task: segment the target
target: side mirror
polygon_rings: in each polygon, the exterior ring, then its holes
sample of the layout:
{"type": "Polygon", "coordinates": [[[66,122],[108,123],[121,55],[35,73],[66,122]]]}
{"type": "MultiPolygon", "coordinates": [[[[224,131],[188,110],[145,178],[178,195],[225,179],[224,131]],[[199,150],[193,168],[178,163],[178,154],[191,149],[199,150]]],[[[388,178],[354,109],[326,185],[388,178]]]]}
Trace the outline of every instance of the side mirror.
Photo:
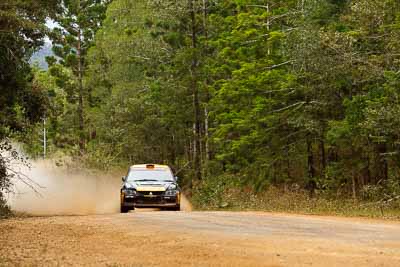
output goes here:
{"type": "Polygon", "coordinates": [[[179,180],[178,176],[173,177],[175,178],[175,181],[178,181],[179,180]]]}
{"type": "Polygon", "coordinates": [[[122,182],[125,182],[126,177],[124,175],[122,178],[122,182]]]}

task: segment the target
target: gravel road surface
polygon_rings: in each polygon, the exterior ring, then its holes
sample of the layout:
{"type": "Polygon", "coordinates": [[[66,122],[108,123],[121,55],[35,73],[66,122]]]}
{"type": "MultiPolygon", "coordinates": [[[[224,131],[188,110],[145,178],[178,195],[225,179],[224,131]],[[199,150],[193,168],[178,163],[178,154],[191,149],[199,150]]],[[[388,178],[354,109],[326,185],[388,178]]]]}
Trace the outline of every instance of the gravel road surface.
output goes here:
{"type": "Polygon", "coordinates": [[[346,219],[330,217],[307,216],[249,212],[177,212],[144,210],[121,214],[80,216],[59,216],[19,218],[0,221],[0,266],[180,266],[368,266],[400,266],[400,223],[361,219],[346,219]]]}

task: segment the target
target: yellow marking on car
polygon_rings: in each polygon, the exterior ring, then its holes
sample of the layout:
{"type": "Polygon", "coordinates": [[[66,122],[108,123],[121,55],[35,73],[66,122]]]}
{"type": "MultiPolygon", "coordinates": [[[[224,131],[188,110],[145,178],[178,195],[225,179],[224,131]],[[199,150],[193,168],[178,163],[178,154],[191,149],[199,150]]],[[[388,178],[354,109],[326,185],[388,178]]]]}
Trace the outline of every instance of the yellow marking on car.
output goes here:
{"type": "Polygon", "coordinates": [[[138,186],[136,190],[139,192],[146,191],[158,192],[162,192],[166,191],[165,187],[160,187],[144,186],[138,186]]]}
{"type": "Polygon", "coordinates": [[[169,166],[167,165],[151,164],[141,164],[137,165],[133,165],[129,167],[133,169],[140,168],[158,168],[169,169],[169,166]]]}
{"type": "Polygon", "coordinates": [[[154,169],[155,167],[155,165],[153,164],[147,164],[146,167],[146,169],[154,169]]]}

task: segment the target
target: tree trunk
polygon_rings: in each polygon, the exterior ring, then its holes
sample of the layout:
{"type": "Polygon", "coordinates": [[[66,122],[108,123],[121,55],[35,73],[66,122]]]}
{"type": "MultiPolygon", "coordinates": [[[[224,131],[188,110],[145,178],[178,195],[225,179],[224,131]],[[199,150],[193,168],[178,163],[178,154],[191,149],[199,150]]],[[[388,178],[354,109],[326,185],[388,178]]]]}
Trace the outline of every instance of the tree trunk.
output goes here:
{"type": "MultiPolygon", "coordinates": [[[[269,14],[267,18],[267,22],[266,24],[268,32],[270,31],[271,27],[271,22],[269,14]]],[[[270,42],[268,42],[267,45],[267,55],[271,55],[271,51],[270,42]]],[[[267,12],[270,13],[270,5],[268,2],[266,5],[267,8],[267,12]]]]}
{"type": "Polygon", "coordinates": [[[312,143],[307,137],[307,152],[308,172],[308,177],[307,188],[309,192],[309,196],[311,197],[314,197],[316,186],[315,175],[314,162],[314,158],[312,148],[312,143]]]}
{"type": "Polygon", "coordinates": [[[357,199],[357,188],[355,174],[354,170],[353,169],[352,178],[352,193],[353,199],[356,203],[357,199]]]}
{"type": "Polygon", "coordinates": [[[290,154],[290,150],[289,141],[288,139],[285,150],[286,158],[286,165],[287,179],[289,183],[293,181],[290,180],[292,180],[291,173],[291,168],[290,159],[291,161],[290,154]]]}
{"type": "Polygon", "coordinates": [[[83,93],[83,74],[82,53],[82,37],[81,30],[79,27],[78,34],[77,52],[78,64],[78,83],[79,87],[78,96],[78,108],[77,113],[78,111],[79,131],[79,145],[81,152],[85,149],[85,143],[84,122],[84,118],[83,93]]]}
{"type": "Polygon", "coordinates": [[[208,0],[203,0],[203,27],[205,39],[206,41],[206,46],[207,44],[208,39],[207,22],[207,18],[208,14],[207,12],[208,4],[208,0]]]}
{"type": "Polygon", "coordinates": [[[196,19],[194,7],[194,0],[189,0],[189,7],[191,19],[192,48],[193,49],[191,69],[191,73],[192,77],[191,82],[193,98],[194,118],[194,125],[195,123],[194,132],[194,167],[194,177],[197,181],[202,179],[201,166],[201,159],[200,150],[201,152],[200,133],[201,124],[200,117],[200,109],[199,92],[197,82],[197,68],[198,64],[197,51],[196,52],[197,46],[196,23],[196,19]]]}
{"type": "Polygon", "coordinates": [[[319,143],[320,147],[320,153],[321,159],[320,157],[321,165],[321,176],[324,176],[326,167],[326,162],[325,145],[324,141],[321,137],[320,144],[319,143]]]}
{"type": "Polygon", "coordinates": [[[207,162],[210,160],[211,156],[210,158],[209,138],[209,112],[207,106],[204,109],[204,113],[205,119],[204,117],[205,137],[205,151],[206,155],[205,160],[207,166],[207,162]]]}
{"type": "MultiPolygon", "coordinates": [[[[358,172],[357,168],[354,166],[357,166],[356,162],[351,162],[351,160],[350,159],[350,163],[351,165],[347,168],[349,169],[349,173],[351,173],[352,192],[352,196],[355,203],[357,200],[357,190],[358,192],[356,176],[358,172]]],[[[351,159],[354,160],[358,160],[358,156],[355,151],[353,145],[351,148],[351,159]]]]}
{"type": "MultiPolygon", "coordinates": [[[[204,115],[204,132],[205,130],[204,137],[205,147],[204,170],[203,174],[207,175],[208,171],[208,162],[211,158],[209,142],[209,112],[207,104],[208,104],[210,98],[207,86],[208,86],[209,82],[208,74],[206,72],[205,82],[206,96],[205,100],[204,115]]],[[[207,18],[208,14],[207,12],[208,4],[208,0],[203,0],[203,29],[205,40],[205,53],[208,53],[208,35],[207,18]]],[[[208,55],[203,55],[206,56],[208,55]]]]}
{"type": "Polygon", "coordinates": [[[387,180],[388,178],[388,166],[387,161],[385,157],[385,155],[387,152],[387,148],[386,144],[378,144],[376,148],[377,155],[377,159],[376,163],[377,167],[377,177],[376,182],[378,182],[382,180],[387,180]]]}

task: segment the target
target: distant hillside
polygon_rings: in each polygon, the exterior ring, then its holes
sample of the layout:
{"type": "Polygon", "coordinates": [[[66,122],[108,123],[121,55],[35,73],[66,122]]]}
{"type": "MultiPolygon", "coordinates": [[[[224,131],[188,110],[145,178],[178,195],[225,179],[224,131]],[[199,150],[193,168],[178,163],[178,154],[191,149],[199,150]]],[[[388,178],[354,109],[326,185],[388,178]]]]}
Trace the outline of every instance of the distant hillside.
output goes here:
{"type": "Polygon", "coordinates": [[[51,56],[53,55],[52,48],[52,44],[50,43],[45,43],[45,45],[37,52],[33,54],[31,58],[30,63],[33,64],[37,62],[40,68],[46,70],[48,69],[48,64],[47,64],[45,59],[47,56],[51,56]]]}

